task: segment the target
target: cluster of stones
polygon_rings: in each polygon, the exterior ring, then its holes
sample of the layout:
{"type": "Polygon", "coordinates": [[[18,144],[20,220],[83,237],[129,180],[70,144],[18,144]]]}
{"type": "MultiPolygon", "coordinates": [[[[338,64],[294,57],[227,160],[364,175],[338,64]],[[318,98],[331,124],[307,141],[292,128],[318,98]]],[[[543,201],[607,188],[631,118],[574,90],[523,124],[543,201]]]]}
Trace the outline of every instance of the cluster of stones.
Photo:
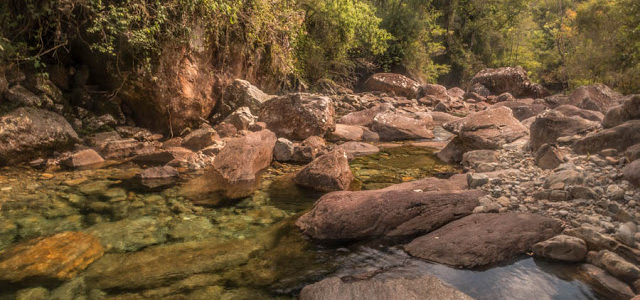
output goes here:
{"type": "MultiPolygon", "coordinates": [[[[28,161],[32,166],[82,168],[128,160],[146,168],[135,177],[145,187],[154,189],[172,184],[184,171],[206,168],[207,184],[226,198],[236,199],[250,196],[259,184],[261,172],[274,161],[307,164],[295,174],[295,184],[325,192],[312,209],[297,220],[298,229],[315,240],[346,242],[371,239],[401,241],[409,255],[450,266],[473,268],[495,264],[532,250],[538,257],[581,263],[585,278],[621,297],[631,297],[640,290],[639,247],[640,231],[634,221],[639,219],[637,186],[640,182],[640,96],[622,97],[603,85],[581,87],[569,96],[550,95],[543,87],[530,82],[522,68],[486,69],[475,76],[468,91],[436,85],[421,85],[399,74],[376,74],[364,83],[367,93],[326,95],[299,93],[276,96],[267,95],[246,81],[238,80],[230,85],[214,117],[219,123],[180,133],[179,137],[164,138],[145,129],[109,122],[115,129],[79,137],[79,128],[55,111],[56,106],[34,106],[30,102],[52,96],[49,90],[28,94],[14,80],[4,93],[22,106],[0,117],[0,164],[9,165],[28,161]],[[369,143],[429,139],[429,146],[442,148],[438,155],[445,162],[460,163],[468,173],[455,175],[448,179],[427,178],[370,191],[348,191],[353,178],[348,160],[379,151],[369,143]]],[[[159,293],[166,280],[190,280],[198,274],[226,270],[265,248],[257,245],[225,244],[217,240],[204,243],[161,246],[126,255],[109,254],[92,264],[114,245],[104,245],[90,234],[69,232],[12,245],[0,254],[0,282],[22,282],[35,277],[65,282],[91,264],[83,280],[95,289],[150,290],[159,293]],[[131,259],[137,263],[119,265],[121,259],[131,259]],[[55,247],[56,255],[39,258],[55,247]]],[[[432,278],[390,280],[367,276],[354,284],[334,277],[303,289],[301,299],[320,299],[332,291],[345,295],[382,294],[401,291],[407,295],[446,294],[449,298],[466,299],[465,295],[432,278]]]]}

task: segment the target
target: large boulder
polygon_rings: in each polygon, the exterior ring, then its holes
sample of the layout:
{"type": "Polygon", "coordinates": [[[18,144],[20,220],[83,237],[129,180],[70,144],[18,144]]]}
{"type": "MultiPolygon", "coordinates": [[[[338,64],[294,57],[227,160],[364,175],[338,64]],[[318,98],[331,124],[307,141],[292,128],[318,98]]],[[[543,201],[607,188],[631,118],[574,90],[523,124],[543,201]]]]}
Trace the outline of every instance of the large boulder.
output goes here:
{"type": "MultiPolygon", "coordinates": [[[[211,62],[209,52],[191,47],[164,47],[158,62],[148,76],[128,76],[118,95],[132,111],[132,115],[138,125],[167,133],[179,133],[188,128],[197,128],[212,112],[217,102],[214,92],[214,68],[211,62]]],[[[196,45],[205,42],[201,40],[187,45],[196,45]]],[[[193,35],[203,39],[205,34],[193,35]]]]}
{"type": "Polygon", "coordinates": [[[48,237],[42,237],[20,243],[0,252],[0,282],[17,282],[37,279],[38,280],[63,281],[71,279],[79,272],[83,270],[93,262],[104,254],[104,250],[98,239],[88,234],[76,232],[64,232],[48,237]]]}
{"type": "Polygon", "coordinates": [[[336,124],[336,130],[328,134],[327,139],[330,141],[375,141],[379,140],[379,135],[365,127],[357,125],[336,124]]]}
{"type": "Polygon", "coordinates": [[[497,107],[472,114],[460,120],[445,124],[445,128],[458,135],[438,154],[438,158],[448,162],[460,162],[464,153],[469,151],[486,149],[490,150],[499,149],[504,145],[512,142],[527,135],[528,131],[526,127],[513,117],[511,109],[504,107],[497,107]]]}
{"type": "Polygon", "coordinates": [[[422,118],[415,118],[411,116],[397,112],[393,112],[389,111],[376,115],[371,126],[372,130],[378,133],[380,140],[387,141],[418,139],[429,139],[435,137],[431,129],[431,118],[424,119],[422,118]]]}
{"type": "Polygon", "coordinates": [[[480,84],[487,88],[492,94],[497,95],[508,92],[517,98],[531,97],[534,98],[542,98],[549,95],[549,92],[543,87],[541,85],[532,83],[524,69],[520,67],[502,67],[504,68],[490,69],[485,69],[476,74],[471,81],[471,85],[480,84]]]}
{"type": "Polygon", "coordinates": [[[350,168],[346,152],[342,150],[336,150],[318,157],[297,173],[293,181],[299,185],[323,192],[339,191],[348,189],[353,178],[353,175],[350,168]]]}
{"type": "Polygon", "coordinates": [[[236,110],[241,107],[248,107],[252,114],[257,115],[260,111],[262,104],[268,100],[274,97],[265,93],[255,86],[246,80],[236,79],[230,85],[225,88],[222,100],[217,107],[217,113],[221,119],[223,119],[236,110]]]}
{"type": "Polygon", "coordinates": [[[491,107],[498,107],[503,106],[507,107],[511,109],[515,118],[521,121],[537,115],[543,112],[548,109],[542,100],[536,100],[528,98],[529,99],[523,99],[510,101],[506,101],[500,102],[491,107]]]}
{"type": "Polygon", "coordinates": [[[627,121],[635,119],[640,119],[640,95],[634,95],[627,99],[620,105],[613,107],[607,111],[603,121],[603,127],[607,128],[611,128],[619,125],[627,121]]]}
{"type": "Polygon", "coordinates": [[[602,122],[604,118],[604,114],[598,111],[588,110],[579,108],[573,105],[568,105],[564,104],[554,108],[554,110],[559,112],[563,114],[568,117],[577,116],[587,120],[598,122],[602,122]]]}
{"type": "Polygon", "coordinates": [[[0,118],[0,165],[8,165],[28,161],[35,158],[52,155],[56,151],[62,151],[69,150],[79,140],[78,136],[69,123],[61,116],[55,113],[43,110],[31,108],[18,108],[0,118]]]}
{"type": "Polygon", "coordinates": [[[589,110],[598,111],[602,113],[607,113],[608,109],[618,104],[622,97],[622,95],[614,91],[604,84],[594,84],[594,85],[578,87],[568,98],[568,103],[577,107],[589,110]]]}
{"type": "Polygon", "coordinates": [[[370,155],[378,153],[380,150],[379,148],[371,144],[360,142],[351,141],[353,142],[347,142],[339,145],[335,147],[336,150],[341,149],[339,150],[344,150],[350,160],[356,157],[370,155]]]}
{"type": "Polygon", "coordinates": [[[310,285],[304,287],[300,293],[300,300],[352,300],[356,299],[379,300],[397,299],[410,300],[435,299],[460,300],[471,300],[472,298],[450,286],[444,283],[436,277],[429,275],[423,275],[423,276],[411,279],[409,278],[391,278],[380,276],[356,281],[348,280],[344,280],[338,277],[331,277],[310,285]]]}
{"type": "Polygon", "coordinates": [[[621,152],[624,152],[627,148],[636,144],[640,141],[640,120],[631,120],[615,127],[599,131],[588,135],[574,142],[573,148],[578,154],[597,153],[605,149],[616,149],[621,152]]]}
{"type": "Polygon", "coordinates": [[[253,191],[257,182],[257,173],[269,166],[273,157],[273,151],[276,141],[276,137],[274,133],[268,130],[263,130],[258,132],[253,132],[241,137],[229,139],[214,161],[213,170],[215,181],[214,183],[219,189],[224,191],[224,195],[229,198],[240,198],[250,195],[253,191]]]}
{"type": "Polygon", "coordinates": [[[403,75],[391,73],[376,73],[366,80],[363,87],[364,91],[377,91],[389,93],[392,93],[398,96],[403,96],[411,99],[416,97],[420,86],[417,82],[403,75]]]}
{"type": "Polygon", "coordinates": [[[263,107],[259,115],[259,120],[266,123],[268,128],[279,136],[294,140],[303,140],[311,136],[323,136],[328,132],[335,130],[334,111],[333,105],[330,98],[323,96],[301,93],[296,93],[271,99],[263,103],[263,107]]]}
{"type": "Polygon", "coordinates": [[[590,264],[583,264],[578,267],[578,274],[579,278],[598,289],[604,292],[605,294],[610,295],[616,299],[631,299],[635,295],[630,287],[623,282],[610,275],[604,270],[590,264]]]}
{"type": "Polygon", "coordinates": [[[458,218],[470,214],[474,207],[478,205],[478,198],[484,194],[480,191],[445,191],[425,192],[421,190],[387,189],[352,192],[348,191],[334,192],[325,195],[316,202],[312,210],[297,220],[296,225],[307,235],[320,240],[355,240],[376,237],[394,237],[413,236],[430,231],[458,218]]]}
{"type": "Polygon", "coordinates": [[[535,120],[530,127],[530,146],[532,151],[537,151],[538,148],[544,144],[554,144],[558,138],[566,136],[571,136],[588,132],[596,129],[600,127],[599,123],[587,120],[577,116],[568,117],[561,113],[556,111],[549,111],[538,117],[535,120]]]}
{"type": "Polygon", "coordinates": [[[386,103],[382,103],[384,104],[379,104],[367,109],[350,113],[341,117],[337,122],[338,123],[348,125],[366,126],[370,126],[373,122],[375,116],[379,114],[393,109],[393,105],[386,103]]]}
{"type": "Polygon", "coordinates": [[[532,248],[534,244],[548,239],[562,232],[562,223],[558,220],[536,215],[515,213],[506,213],[504,214],[474,214],[450,223],[428,234],[414,240],[405,246],[405,250],[411,255],[431,261],[456,267],[473,268],[497,263],[524,253],[532,248]]]}
{"type": "Polygon", "coordinates": [[[536,256],[558,261],[577,262],[583,261],[585,259],[587,252],[587,247],[585,241],[576,237],[565,235],[559,235],[552,238],[534,245],[533,250],[536,256]]]}

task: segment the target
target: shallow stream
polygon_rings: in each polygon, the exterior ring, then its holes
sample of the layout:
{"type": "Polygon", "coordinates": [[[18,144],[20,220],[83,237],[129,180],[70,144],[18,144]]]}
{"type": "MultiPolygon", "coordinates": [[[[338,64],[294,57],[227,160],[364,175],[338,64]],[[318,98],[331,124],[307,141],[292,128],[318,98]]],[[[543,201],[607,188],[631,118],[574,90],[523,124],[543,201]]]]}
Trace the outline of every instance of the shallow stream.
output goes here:
{"type": "MultiPolygon", "coordinates": [[[[230,203],[218,203],[214,206],[196,205],[192,201],[206,199],[209,190],[201,172],[186,176],[174,186],[156,191],[141,190],[131,179],[140,169],[134,165],[124,164],[99,169],[68,172],[62,171],[47,173],[26,168],[4,168],[0,173],[0,250],[23,241],[64,231],[85,231],[99,238],[107,253],[74,279],[65,283],[55,283],[33,280],[20,285],[0,285],[0,299],[14,299],[18,290],[41,286],[51,291],[51,295],[70,295],[87,299],[156,299],[161,298],[184,299],[293,299],[302,287],[332,275],[347,276],[361,272],[396,267],[411,276],[433,274],[478,299],[594,299],[607,298],[577,279],[575,266],[545,262],[526,257],[484,270],[459,270],[411,258],[397,247],[389,247],[373,242],[345,245],[320,245],[299,234],[294,224],[298,216],[311,207],[321,194],[297,187],[290,179],[299,166],[274,163],[262,176],[259,190],[251,197],[230,203]]],[[[375,189],[428,176],[446,176],[458,171],[438,161],[430,151],[423,148],[402,146],[387,149],[378,154],[356,159],[351,163],[356,178],[354,189],[375,189]]]]}

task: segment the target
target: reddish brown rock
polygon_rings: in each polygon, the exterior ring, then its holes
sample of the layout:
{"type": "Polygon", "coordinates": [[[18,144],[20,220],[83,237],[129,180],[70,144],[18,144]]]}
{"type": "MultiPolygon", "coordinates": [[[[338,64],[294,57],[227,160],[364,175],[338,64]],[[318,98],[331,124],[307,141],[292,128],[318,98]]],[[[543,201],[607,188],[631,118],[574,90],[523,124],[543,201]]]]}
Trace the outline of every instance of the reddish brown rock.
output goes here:
{"type": "Polygon", "coordinates": [[[215,180],[211,183],[216,188],[224,191],[225,196],[229,198],[240,198],[249,195],[254,191],[258,172],[268,167],[272,161],[273,151],[276,141],[276,137],[274,133],[268,130],[264,130],[257,132],[253,132],[241,137],[229,139],[214,161],[213,171],[215,180]]]}
{"type": "Polygon", "coordinates": [[[640,159],[637,159],[629,164],[623,168],[623,175],[624,179],[628,181],[637,186],[640,186],[640,159]]]}
{"type": "Polygon", "coordinates": [[[622,97],[622,95],[614,91],[604,84],[596,84],[588,86],[582,86],[576,89],[568,98],[568,103],[577,107],[589,110],[598,111],[602,113],[607,113],[608,109],[619,104],[622,97]]]}
{"type": "Polygon", "coordinates": [[[605,149],[615,149],[621,152],[625,151],[627,148],[636,144],[640,141],[640,120],[632,120],[617,126],[596,132],[588,135],[583,138],[576,141],[573,145],[573,149],[579,154],[598,153],[605,149]]]}
{"type": "Polygon", "coordinates": [[[597,111],[582,109],[572,105],[561,105],[553,109],[556,111],[560,112],[568,117],[577,116],[587,120],[598,122],[602,122],[604,117],[604,116],[601,112],[597,111]]]}
{"type": "Polygon", "coordinates": [[[420,87],[417,82],[403,75],[391,73],[378,73],[373,75],[364,82],[364,91],[377,91],[389,93],[392,93],[398,96],[403,96],[411,99],[416,97],[420,87]]]}
{"type": "Polygon", "coordinates": [[[219,140],[220,138],[215,130],[211,128],[200,128],[189,133],[182,139],[181,146],[187,148],[193,151],[198,151],[207,147],[214,144],[216,140],[219,140]]]}
{"type": "Polygon", "coordinates": [[[305,139],[302,143],[294,145],[293,152],[291,158],[292,161],[300,163],[306,163],[310,162],[320,155],[324,153],[326,149],[326,142],[323,138],[316,136],[312,136],[305,139]]]}
{"type": "Polygon", "coordinates": [[[550,111],[536,118],[530,127],[530,146],[532,151],[537,151],[538,148],[544,144],[554,144],[558,138],[566,136],[572,136],[578,134],[583,134],[587,132],[592,131],[600,127],[600,123],[589,121],[578,116],[568,117],[557,111],[550,111]]]}
{"type": "Polygon", "coordinates": [[[534,245],[533,250],[536,256],[558,261],[577,262],[583,261],[585,259],[587,252],[587,247],[585,241],[576,237],[564,235],[559,235],[552,238],[534,245]]]}
{"type": "MultiPolygon", "coordinates": [[[[157,64],[153,64],[153,70],[150,72],[151,76],[130,76],[136,80],[127,80],[118,95],[133,112],[133,117],[138,125],[167,133],[179,133],[186,128],[197,128],[212,112],[217,102],[214,93],[214,67],[211,61],[209,52],[187,47],[167,47],[163,48],[157,64]]],[[[207,42],[200,40],[192,43],[184,43],[184,45],[202,44],[207,42]]],[[[197,38],[204,39],[205,34],[196,34],[197,38]]]]}
{"type": "Polygon", "coordinates": [[[620,105],[613,107],[607,111],[603,121],[603,127],[607,128],[611,128],[620,125],[625,122],[631,120],[636,119],[640,119],[640,95],[633,95],[627,99],[620,105]]]}
{"type": "Polygon", "coordinates": [[[509,107],[512,111],[514,117],[520,121],[524,120],[537,115],[547,110],[547,106],[545,105],[543,100],[535,100],[530,98],[528,99],[522,99],[510,101],[500,102],[491,107],[498,107],[502,106],[509,107]]]}
{"type": "Polygon", "coordinates": [[[336,124],[336,130],[328,134],[327,139],[330,141],[362,141],[366,130],[369,130],[365,127],[354,125],[336,124]]]}
{"type": "Polygon", "coordinates": [[[432,125],[431,119],[415,118],[411,116],[395,112],[386,112],[376,115],[370,128],[377,133],[382,141],[410,140],[411,139],[426,139],[433,138],[432,125]]]}
{"type": "Polygon", "coordinates": [[[104,162],[104,160],[95,150],[91,149],[85,149],[72,154],[67,158],[62,161],[62,164],[70,168],[80,168],[90,166],[97,165],[104,162]]]}
{"type": "Polygon", "coordinates": [[[596,289],[604,291],[609,295],[613,295],[618,299],[629,299],[634,297],[634,293],[628,285],[612,276],[605,271],[591,264],[583,264],[578,268],[579,272],[579,276],[583,279],[582,280],[596,287],[596,289]]]}
{"type": "Polygon", "coordinates": [[[485,69],[476,74],[471,80],[471,84],[480,84],[487,88],[492,94],[497,95],[507,92],[511,93],[514,97],[519,98],[529,97],[536,98],[543,98],[549,95],[549,92],[542,86],[531,82],[525,70],[520,67],[502,67],[504,68],[492,69],[485,69]]]}
{"type": "Polygon", "coordinates": [[[141,154],[134,157],[133,161],[139,164],[146,165],[163,165],[175,160],[186,161],[195,156],[194,152],[188,149],[180,147],[171,147],[169,148],[149,153],[141,154]]]}
{"type": "Polygon", "coordinates": [[[78,136],[69,123],[61,116],[55,113],[43,110],[31,108],[18,108],[0,118],[0,165],[8,165],[22,162],[26,162],[36,158],[50,156],[55,151],[65,151],[71,149],[75,143],[79,140],[78,136]]]}
{"type": "Polygon", "coordinates": [[[159,167],[154,167],[143,170],[140,174],[139,173],[136,177],[141,185],[149,189],[154,189],[167,186],[174,184],[177,179],[179,175],[178,171],[174,168],[170,166],[163,166],[159,167]]]}
{"type": "Polygon", "coordinates": [[[350,160],[356,157],[370,155],[380,152],[379,148],[373,145],[365,143],[359,142],[347,142],[336,146],[335,150],[336,149],[340,149],[346,152],[347,156],[350,160]]]}
{"type": "Polygon", "coordinates": [[[268,128],[279,136],[294,140],[303,140],[311,136],[323,136],[328,132],[335,130],[334,111],[333,105],[330,98],[322,96],[302,93],[297,93],[271,99],[263,103],[263,107],[259,115],[259,120],[266,123],[268,128]]]}
{"type": "Polygon", "coordinates": [[[353,179],[353,175],[350,168],[346,152],[342,150],[335,150],[317,158],[296,174],[294,181],[296,184],[313,189],[318,191],[327,192],[345,190],[349,188],[350,184],[353,179]]]}
{"type": "Polygon", "coordinates": [[[253,115],[258,114],[263,103],[275,96],[268,95],[246,80],[236,79],[233,83],[226,87],[221,102],[217,108],[220,119],[223,119],[236,110],[241,107],[248,107],[253,115]]]}
{"type": "Polygon", "coordinates": [[[489,150],[500,149],[503,145],[514,141],[527,135],[529,131],[518,120],[514,118],[509,108],[505,107],[498,107],[472,114],[460,120],[445,124],[445,128],[450,131],[458,134],[442,151],[438,153],[438,157],[443,160],[449,162],[460,162],[464,153],[469,151],[486,149],[489,150]]]}
{"type": "Polygon", "coordinates": [[[341,124],[350,125],[366,126],[370,126],[373,122],[374,117],[379,114],[393,109],[393,106],[390,104],[385,103],[376,105],[368,109],[350,113],[340,118],[337,122],[341,124]]]}
{"type": "Polygon", "coordinates": [[[558,220],[530,214],[506,213],[504,214],[474,214],[450,223],[428,234],[414,240],[405,247],[406,251],[413,256],[439,263],[457,267],[471,268],[493,264],[497,263],[524,253],[532,248],[535,243],[546,240],[562,232],[562,223],[558,220]]]}
{"type": "Polygon", "coordinates": [[[13,246],[0,253],[0,281],[17,282],[33,279],[62,281],[71,279],[80,271],[84,270],[89,265],[104,254],[103,248],[98,239],[88,234],[77,232],[66,232],[47,237],[39,238],[21,243],[13,246]]]}
{"type": "Polygon", "coordinates": [[[400,189],[402,190],[376,190],[352,192],[345,191],[329,193],[320,198],[315,204],[312,210],[297,220],[296,225],[307,235],[319,240],[356,240],[377,237],[390,237],[413,236],[430,231],[458,218],[470,214],[474,207],[478,205],[478,198],[484,194],[480,191],[448,191],[426,192],[400,189]]]}
{"type": "Polygon", "coordinates": [[[547,144],[545,144],[540,147],[536,153],[535,158],[536,165],[543,169],[554,169],[564,162],[564,155],[558,150],[556,146],[547,144]]]}

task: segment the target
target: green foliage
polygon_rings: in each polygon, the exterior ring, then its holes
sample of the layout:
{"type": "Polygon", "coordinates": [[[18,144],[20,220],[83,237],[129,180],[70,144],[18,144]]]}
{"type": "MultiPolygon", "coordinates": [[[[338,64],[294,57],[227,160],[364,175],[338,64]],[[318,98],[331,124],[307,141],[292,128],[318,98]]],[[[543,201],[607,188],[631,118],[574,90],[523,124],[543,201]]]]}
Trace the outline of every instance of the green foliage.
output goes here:
{"type": "Polygon", "coordinates": [[[430,1],[418,0],[405,1],[401,0],[380,0],[375,2],[382,20],[382,27],[391,33],[393,37],[389,42],[390,46],[380,59],[383,67],[388,70],[400,65],[415,77],[427,82],[435,82],[440,74],[448,73],[448,65],[434,63],[433,57],[439,55],[445,50],[438,39],[446,33],[437,23],[440,13],[432,6],[430,1]]]}
{"type": "Polygon", "coordinates": [[[349,82],[353,80],[355,64],[358,59],[369,59],[376,55],[384,53],[388,47],[387,42],[392,36],[379,26],[381,21],[375,14],[375,9],[365,2],[348,0],[311,0],[300,3],[306,13],[305,24],[305,34],[300,37],[298,51],[300,71],[307,80],[314,82],[322,78],[328,78],[341,82],[349,82]]]}

